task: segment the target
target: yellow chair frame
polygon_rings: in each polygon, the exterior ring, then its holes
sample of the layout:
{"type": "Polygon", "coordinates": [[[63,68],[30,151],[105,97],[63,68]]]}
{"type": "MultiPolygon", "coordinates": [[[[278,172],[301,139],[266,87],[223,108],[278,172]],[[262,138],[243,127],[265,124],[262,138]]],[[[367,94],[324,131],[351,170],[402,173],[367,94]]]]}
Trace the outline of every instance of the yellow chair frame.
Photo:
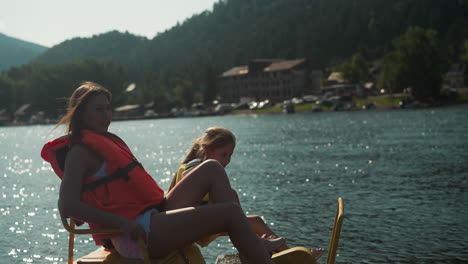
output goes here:
{"type": "MultiPolygon", "coordinates": [[[[311,253],[309,249],[302,247],[294,247],[275,254],[272,257],[276,264],[303,264],[301,263],[315,264],[316,262],[315,257],[311,253]]],[[[338,198],[338,203],[333,226],[332,233],[329,245],[328,254],[326,264],[334,264],[340,236],[344,215],[344,205],[343,198],[338,198]]]]}
{"type": "Polygon", "coordinates": [[[332,233],[329,245],[328,253],[327,258],[327,264],[334,264],[335,262],[340,236],[344,215],[344,202],[342,197],[338,197],[338,204],[335,217],[332,233]]]}
{"type": "MultiPolygon", "coordinates": [[[[187,264],[191,262],[195,264],[205,263],[203,258],[197,246],[193,245],[186,248],[178,250],[175,250],[165,257],[156,259],[150,259],[147,246],[143,238],[139,238],[139,242],[144,258],[143,260],[127,259],[123,259],[124,263],[147,264],[155,263],[162,264],[166,264],[170,263],[174,264],[183,262],[187,264]]],[[[74,242],[75,234],[99,234],[120,233],[120,229],[94,229],[76,228],[76,220],[66,216],[61,212],[59,206],[59,211],[62,223],[65,229],[69,232],[68,251],[68,264],[74,264],[74,242]]],[[[111,255],[110,252],[106,252],[101,248],[89,254],[89,255],[80,259],[85,263],[103,263],[102,259],[106,259],[105,263],[122,263],[123,257],[119,256],[116,254],[111,255]],[[90,255],[96,255],[95,257],[87,258],[90,255]]]]}
{"type": "MultiPolygon", "coordinates": [[[[74,246],[74,242],[75,234],[103,234],[116,233],[120,233],[121,231],[117,229],[87,229],[83,228],[77,229],[76,226],[76,222],[73,218],[65,216],[61,211],[59,206],[59,211],[62,223],[65,229],[69,232],[68,251],[68,259],[67,264],[73,264],[74,258],[73,254],[74,246]],[[69,219],[70,223],[66,220],[69,219]]],[[[151,264],[147,247],[145,242],[143,238],[139,238],[139,243],[143,253],[144,258],[143,261],[144,264],[151,264]]]]}
{"type": "MultiPolygon", "coordinates": [[[[73,255],[75,234],[98,234],[119,233],[119,229],[79,229],[75,228],[76,223],[74,219],[66,216],[59,210],[63,226],[69,232],[68,255],[68,264],[73,264],[74,262],[73,255]],[[70,223],[66,220],[69,219],[70,223]]],[[[343,198],[339,197],[338,200],[338,204],[335,216],[328,252],[326,264],[335,264],[336,255],[340,237],[344,216],[344,203],[343,198]]],[[[311,259],[310,251],[308,249],[300,247],[296,247],[273,255],[273,259],[277,264],[288,263],[292,263],[289,261],[294,261],[296,264],[302,262],[301,259],[308,260],[309,263],[311,259]]],[[[147,247],[143,239],[141,237],[139,241],[144,257],[143,261],[138,263],[150,264],[152,263],[150,259],[147,247]]],[[[184,258],[185,262],[188,263],[186,258],[184,258]]]]}
{"type": "MultiPolygon", "coordinates": [[[[308,248],[301,247],[293,247],[291,248],[272,255],[273,261],[277,264],[317,264],[315,257],[308,248]]],[[[334,264],[342,225],[344,216],[344,207],[343,198],[338,198],[338,203],[333,226],[332,233],[330,241],[326,263],[329,264],[334,264]]],[[[222,255],[217,258],[217,263],[232,263],[232,261],[229,257],[238,258],[234,255],[230,255],[224,256],[222,255]]]]}

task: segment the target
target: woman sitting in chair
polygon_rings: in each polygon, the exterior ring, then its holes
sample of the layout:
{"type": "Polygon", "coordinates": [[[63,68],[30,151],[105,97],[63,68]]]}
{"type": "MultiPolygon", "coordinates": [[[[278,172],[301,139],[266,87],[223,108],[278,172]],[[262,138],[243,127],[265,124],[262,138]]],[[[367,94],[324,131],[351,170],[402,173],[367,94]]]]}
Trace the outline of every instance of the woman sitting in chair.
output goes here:
{"type": "Polygon", "coordinates": [[[142,236],[147,242],[150,256],[155,258],[165,256],[175,249],[179,249],[209,235],[226,232],[242,257],[250,263],[273,263],[270,253],[285,243],[283,238],[271,240],[259,238],[254,232],[236,199],[236,195],[231,187],[223,167],[216,160],[207,160],[187,174],[182,181],[164,196],[163,191],[137,160],[125,143],[119,137],[107,131],[111,121],[111,95],[109,91],[96,83],[85,82],[70,96],[67,113],[56,126],[66,123],[68,127],[66,135],[47,143],[42,150],[41,156],[52,165],[53,169],[62,180],[60,188],[60,209],[64,214],[88,223],[91,229],[100,228],[120,228],[121,234],[92,235],[97,245],[101,245],[106,241],[111,241],[116,250],[123,256],[131,258],[143,258],[137,239],[142,236]],[[208,191],[213,204],[195,207],[208,191]],[[191,188],[195,184],[200,188],[191,188]]]}

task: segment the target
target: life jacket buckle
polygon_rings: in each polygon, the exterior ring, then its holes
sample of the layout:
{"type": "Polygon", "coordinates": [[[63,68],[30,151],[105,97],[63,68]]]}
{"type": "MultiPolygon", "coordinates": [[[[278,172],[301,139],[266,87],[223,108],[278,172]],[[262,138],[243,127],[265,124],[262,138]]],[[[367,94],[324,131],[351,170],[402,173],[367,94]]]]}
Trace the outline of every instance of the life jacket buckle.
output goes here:
{"type": "Polygon", "coordinates": [[[118,168],[116,172],[115,171],[115,176],[116,174],[117,178],[121,178],[127,182],[131,179],[130,178],[128,174],[129,170],[126,168],[118,168]]]}

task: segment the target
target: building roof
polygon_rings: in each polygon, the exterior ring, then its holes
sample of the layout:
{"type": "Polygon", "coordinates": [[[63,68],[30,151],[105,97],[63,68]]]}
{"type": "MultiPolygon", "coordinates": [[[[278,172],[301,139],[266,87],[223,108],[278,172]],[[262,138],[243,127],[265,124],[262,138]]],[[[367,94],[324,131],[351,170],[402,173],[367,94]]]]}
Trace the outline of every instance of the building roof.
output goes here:
{"type": "Polygon", "coordinates": [[[222,77],[226,77],[235,76],[244,75],[248,73],[248,67],[246,66],[236,66],[238,67],[234,67],[227,71],[222,74],[222,77]]]}
{"type": "MultiPolygon", "coordinates": [[[[263,72],[267,72],[287,70],[295,67],[296,66],[305,62],[305,59],[288,60],[272,59],[257,59],[252,61],[257,62],[272,62],[267,67],[263,68],[263,72]]],[[[249,73],[249,71],[248,66],[236,66],[225,72],[220,76],[223,77],[228,77],[244,75],[249,73]]]]}
{"type": "Polygon", "coordinates": [[[274,62],[268,66],[269,67],[264,68],[264,72],[269,72],[276,71],[287,70],[292,68],[296,66],[305,62],[305,59],[298,59],[296,60],[286,60],[282,61],[274,62]]]}
{"type": "Polygon", "coordinates": [[[124,112],[134,110],[139,108],[141,106],[137,104],[134,105],[125,105],[118,107],[114,109],[117,112],[124,112]]]}
{"type": "Polygon", "coordinates": [[[375,83],[373,82],[367,82],[364,84],[364,88],[369,89],[373,89],[375,87],[375,83]]]}
{"type": "Polygon", "coordinates": [[[24,104],[16,110],[14,114],[15,115],[23,115],[27,112],[25,111],[29,109],[31,105],[29,104],[24,104]]]}
{"type": "Polygon", "coordinates": [[[343,74],[340,72],[332,72],[329,76],[327,80],[330,81],[334,81],[338,83],[343,83],[345,81],[343,77],[343,74]]]}

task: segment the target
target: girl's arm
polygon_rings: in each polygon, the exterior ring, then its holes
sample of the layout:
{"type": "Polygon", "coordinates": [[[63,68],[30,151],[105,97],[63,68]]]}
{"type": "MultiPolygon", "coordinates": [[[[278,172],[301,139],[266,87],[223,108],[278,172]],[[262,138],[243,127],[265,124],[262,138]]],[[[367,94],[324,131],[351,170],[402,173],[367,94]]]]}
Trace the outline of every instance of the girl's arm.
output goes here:
{"type": "Polygon", "coordinates": [[[80,200],[82,185],[84,178],[91,167],[91,164],[98,162],[95,154],[90,152],[86,147],[79,145],[74,145],[67,155],[65,162],[64,176],[63,176],[60,188],[60,203],[59,205],[60,209],[64,214],[86,222],[89,222],[106,226],[113,226],[121,229],[125,232],[130,233],[131,237],[136,239],[140,236],[144,237],[144,231],[136,221],[132,221],[114,214],[101,210],[84,203],[80,200]]]}

